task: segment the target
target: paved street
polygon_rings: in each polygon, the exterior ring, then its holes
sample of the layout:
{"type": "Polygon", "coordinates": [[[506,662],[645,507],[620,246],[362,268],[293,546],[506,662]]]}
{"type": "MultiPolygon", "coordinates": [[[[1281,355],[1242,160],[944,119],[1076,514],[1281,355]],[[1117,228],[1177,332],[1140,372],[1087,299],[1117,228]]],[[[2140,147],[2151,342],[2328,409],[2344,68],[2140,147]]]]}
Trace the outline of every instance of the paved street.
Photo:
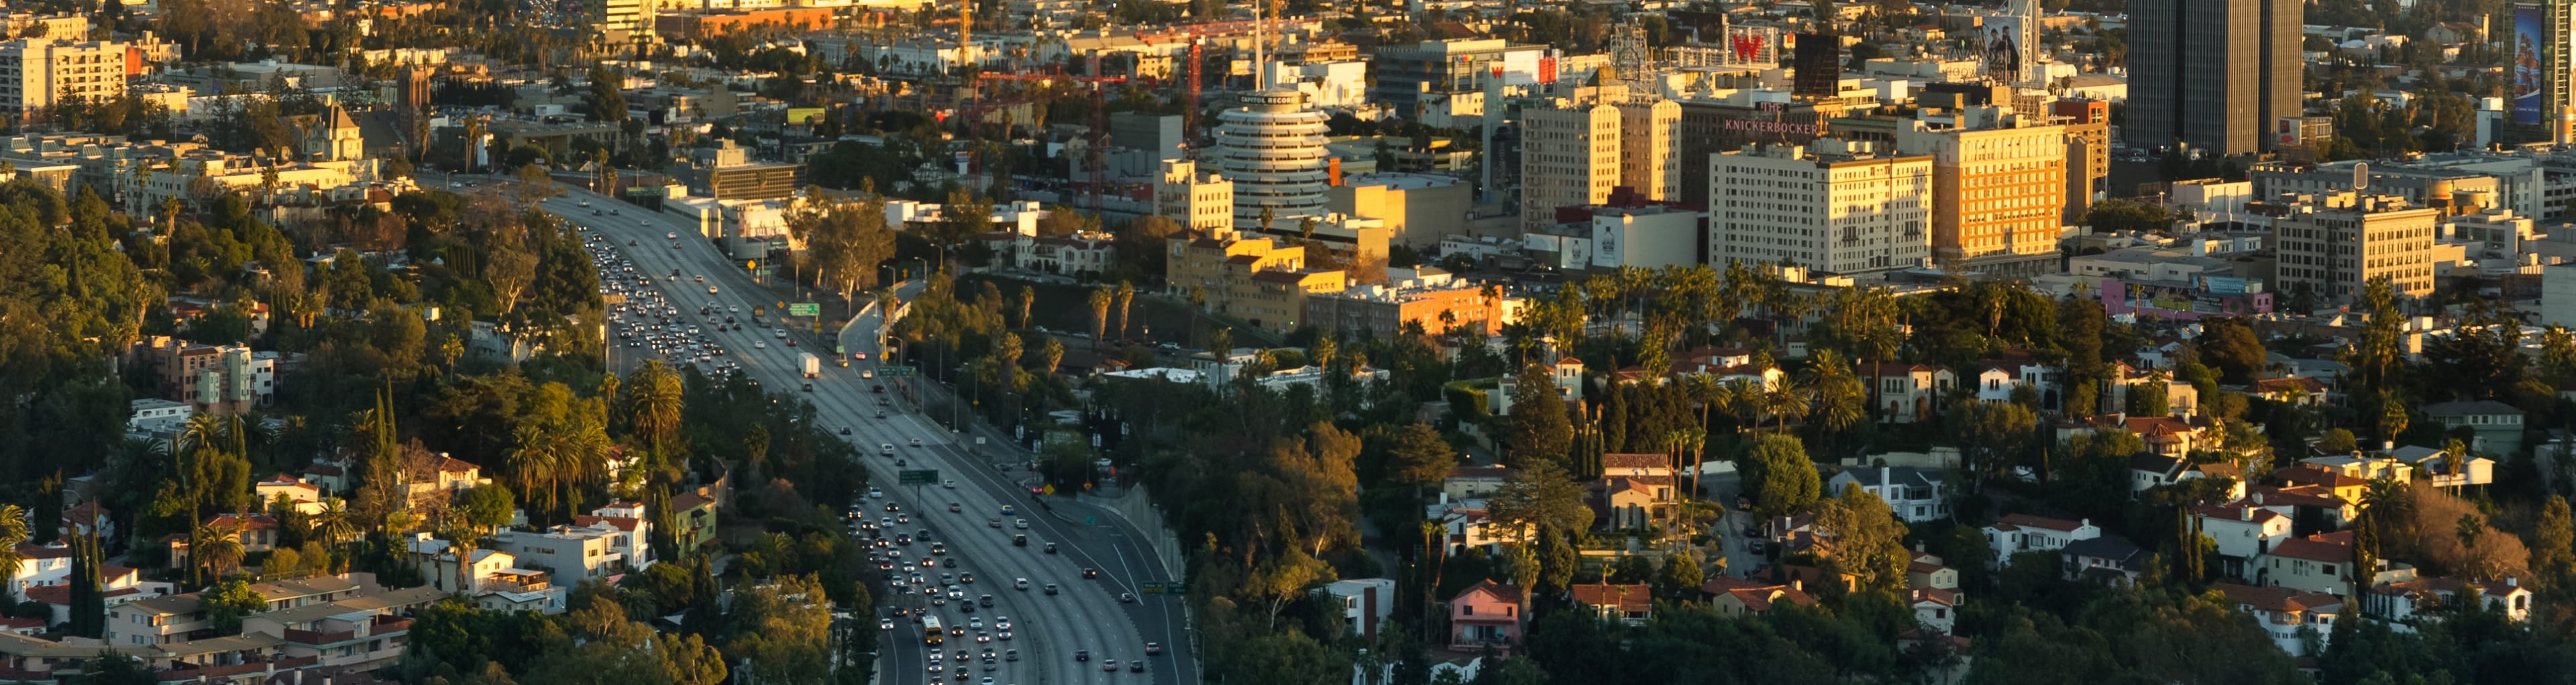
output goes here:
{"type": "MultiPolygon", "coordinates": [[[[921,569],[935,581],[938,572],[973,572],[979,582],[965,586],[968,598],[990,593],[997,605],[967,615],[954,603],[933,609],[950,626],[1007,616],[1016,624],[1017,639],[978,644],[973,635],[948,638],[942,649],[980,654],[984,648],[1020,650],[1021,661],[1001,663],[996,672],[973,671],[968,683],[990,674],[998,685],[1037,683],[1183,683],[1182,672],[1195,676],[1195,666],[1174,666],[1187,651],[1167,599],[1122,606],[1116,596],[1133,588],[1141,549],[1116,540],[1136,533],[1109,527],[1085,527],[1031,511],[1035,502],[1010,475],[992,469],[906,403],[872,391],[884,379],[861,379],[877,362],[873,348],[851,345],[852,352],[869,351],[871,359],[839,369],[828,340],[798,334],[799,347],[789,348],[770,331],[747,325],[743,331],[713,334],[750,377],[766,386],[795,392],[805,384],[827,430],[849,429],[875,484],[884,489],[888,500],[867,502],[869,516],[885,516],[883,501],[897,502],[917,521],[893,527],[897,532],[927,529],[961,561],[959,569],[921,569]],[[877,456],[881,445],[892,445],[907,469],[938,469],[955,487],[897,487],[896,459],[877,456]],[[1125,673],[1124,663],[1140,657],[1148,640],[1166,644],[1166,655],[1149,659],[1148,674],[1125,673]],[[820,379],[799,379],[801,355],[809,351],[825,359],[820,379]],[[1101,579],[1085,580],[1079,576],[1083,567],[1102,568],[1101,579]],[[1062,595],[1046,596],[1039,590],[1046,582],[1062,585],[1062,595]],[[1103,673],[1103,659],[1120,659],[1121,672],[1103,673]],[[1041,554],[1044,542],[1062,542],[1060,555],[1041,554]],[[1028,548],[1010,544],[1014,533],[1029,534],[1028,548]],[[1094,660],[1076,664],[1074,651],[1088,649],[1094,660]],[[1026,592],[1011,589],[1015,577],[1031,580],[1026,592]],[[1005,504],[1020,509],[1014,517],[999,514],[1005,504]],[[1014,529],[1016,519],[1027,519],[1030,529],[1014,529]],[[999,517],[999,530],[987,522],[999,517]]],[[[676,307],[712,303],[723,309],[739,306],[745,323],[753,306],[776,307],[743,269],[678,220],[565,185],[567,196],[547,201],[549,208],[613,241],[676,307]],[[597,208],[617,207],[621,214],[592,216],[581,200],[597,208]],[[676,281],[661,279],[675,268],[682,274],[676,281]]],[[[932,677],[919,628],[898,622],[898,630],[886,637],[881,683],[925,683],[932,677]]],[[[616,347],[619,362],[642,349],[616,347]]],[[[854,326],[850,334],[872,338],[875,332],[854,326]]],[[[926,549],[918,542],[906,550],[915,558],[926,549]]]]}

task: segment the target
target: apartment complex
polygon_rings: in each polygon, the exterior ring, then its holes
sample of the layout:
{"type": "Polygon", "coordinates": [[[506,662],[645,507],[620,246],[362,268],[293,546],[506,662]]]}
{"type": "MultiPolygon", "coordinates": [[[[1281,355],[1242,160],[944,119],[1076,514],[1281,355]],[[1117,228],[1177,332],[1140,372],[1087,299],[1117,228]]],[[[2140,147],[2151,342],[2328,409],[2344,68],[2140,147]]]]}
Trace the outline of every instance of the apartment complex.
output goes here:
{"type": "Polygon", "coordinates": [[[254,351],[243,345],[202,345],[166,336],[149,336],[140,342],[129,357],[154,368],[164,398],[190,405],[194,413],[207,413],[222,416],[244,413],[255,407],[266,406],[275,398],[278,354],[270,351],[254,351]]]}
{"type": "Polygon", "coordinates": [[[2395,295],[2407,297],[2430,296],[2434,287],[2434,247],[2441,211],[2413,205],[2399,197],[2346,191],[2323,195],[2293,196],[2282,215],[2274,220],[2278,257],[2276,280],[2286,293],[2306,289],[2325,301],[2349,303],[2358,299],[2370,279],[2388,277],[2395,295]]]}
{"type": "Polygon", "coordinates": [[[2067,128],[2067,180],[2064,213],[2067,223],[2075,223],[2088,213],[2098,197],[2106,197],[2110,158],[2109,102],[2105,100],[2060,100],[2050,104],[2052,121],[2067,128]]]}
{"type": "Polygon", "coordinates": [[[1439,333],[1455,329],[1487,336],[1498,335],[1504,325],[1516,320],[1522,299],[1503,290],[1480,287],[1433,268],[1426,267],[1395,274],[1388,285],[1355,285],[1339,292],[1310,295],[1304,302],[1306,323],[1347,334],[1372,333],[1383,337],[1401,331],[1406,324],[1419,323],[1426,332],[1439,333]]]}
{"type": "Polygon", "coordinates": [[[2300,0],[2143,0],[2129,7],[2129,92],[2123,136],[2131,147],[2158,148],[2178,143],[2215,154],[2234,155],[2273,151],[2278,138],[2266,134],[2278,119],[2302,117],[2304,3],[2300,0]]]}
{"type": "Polygon", "coordinates": [[[1834,273],[1857,274],[1918,267],[1931,255],[1930,216],[1933,208],[1934,160],[1929,156],[1883,155],[1867,144],[1824,139],[1815,146],[1774,145],[1714,156],[1709,161],[1712,260],[1799,264],[1834,273]]]}
{"type": "Polygon", "coordinates": [[[1556,106],[1524,110],[1522,117],[1523,135],[1521,161],[1521,213],[1524,230],[1539,230],[1555,223],[1558,207],[1601,205],[1620,182],[1622,112],[1617,106],[1595,103],[1560,102],[1556,106]]]}
{"type": "Polygon", "coordinates": [[[1243,233],[1227,229],[1196,235],[1176,236],[1168,240],[1167,284],[1202,309],[1239,318],[1264,329],[1283,332],[1296,329],[1305,317],[1304,299],[1307,293],[1342,291],[1347,281],[1341,270],[1305,270],[1305,248],[1266,237],[1246,237],[1243,233]]]}
{"type": "Polygon", "coordinates": [[[1154,186],[1155,214],[1184,225],[1187,230],[1201,231],[1232,227],[1234,223],[1234,183],[1212,172],[1201,171],[1194,160],[1163,160],[1160,178],[1154,186]]]}
{"type": "Polygon", "coordinates": [[[16,118],[38,114],[59,102],[74,98],[94,100],[108,99],[125,92],[130,69],[128,44],[102,41],[75,42],[51,39],[33,38],[0,43],[0,110],[16,118]]]}
{"type": "Polygon", "coordinates": [[[1619,182],[1649,200],[1670,201],[1678,199],[1681,180],[1681,165],[1677,163],[1680,105],[1670,100],[1653,99],[1619,103],[1617,107],[1621,114],[1619,182]]]}
{"type": "Polygon", "coordinates": [[[2067,157],[2064,126],[2014,126],[2011,117],[1995,116],[1985,128],[1930,128],[1920,121],[1898,131],[1898,152],[1908,155],[1928,155],[1933,158],[1932,255],[1941,266],[2003,276],[2033,274],[2056,270],[2057,243],[2063,231],[2067,157]]]}

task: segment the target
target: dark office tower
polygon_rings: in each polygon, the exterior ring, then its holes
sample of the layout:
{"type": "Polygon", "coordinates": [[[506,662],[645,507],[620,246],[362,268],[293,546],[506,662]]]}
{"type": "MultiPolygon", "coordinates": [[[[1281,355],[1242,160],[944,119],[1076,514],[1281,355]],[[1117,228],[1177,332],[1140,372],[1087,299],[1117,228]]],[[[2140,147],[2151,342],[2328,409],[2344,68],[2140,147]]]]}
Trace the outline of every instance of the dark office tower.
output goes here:
{"type": "Polygon", "coordinates": [[[2123,138],[2130,147],[2153,148],[2182,143],[2211,153],[2233,155],[2272,150],[2277,140],[2265,134],[2280,118],[2302,116],[2302,0],[2138,0],[2130,5],[2129,54],[2130,90],[2123,138]]]}
{"type": "Polygon", "coordinates": [[[1793,57],[1793,94],[1800,96],[1832,97],[1839,94],[1839,81],[1842,73],[1840,36],[1832,31],[1817,33],[1799,33],[1793,57]]]}

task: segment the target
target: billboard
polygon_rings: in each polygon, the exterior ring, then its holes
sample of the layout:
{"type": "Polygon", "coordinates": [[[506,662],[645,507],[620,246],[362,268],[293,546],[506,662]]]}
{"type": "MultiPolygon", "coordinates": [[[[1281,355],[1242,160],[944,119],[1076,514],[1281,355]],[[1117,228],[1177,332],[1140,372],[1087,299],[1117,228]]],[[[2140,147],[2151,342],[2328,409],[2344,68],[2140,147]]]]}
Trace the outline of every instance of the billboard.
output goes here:
{"type": "Polygon", "coordinates": [[[2543,29],[2542,12],[2540,6],[2524,4],[2514,7],[2514,23],[2512,105],[2512,121],[2518,124],[2535,125],[2542,123],[2546,74],[2545,66],[2549,47],[2547,34],[2543,29]]]}
{"type": "Polygon", "coordinates": [[[2284,147],[2295,146],[2301,143],[2303,121],[2303,117],[2277,117],[2274,132],[2277,146],[2284,147]]]}
{"type": "Polygon", "coordinates": [[[1498,67],[1503,71],[1504,84],[1514,86],[1528,86],[1540,83],[1540,65],[1543,54],[1541,50],[1513,50],[1502,53],[1498,67]]]}
{"type": "Polygon", "coordinates": [[[2001,83],[2018,83],[2023,80],[2025,68],[2022,22],[2019,16],[1991,16],[1984,18],[1982,31],[1979,36],[1978,54],[1985,73],[1990,80],[2001,83]]]}

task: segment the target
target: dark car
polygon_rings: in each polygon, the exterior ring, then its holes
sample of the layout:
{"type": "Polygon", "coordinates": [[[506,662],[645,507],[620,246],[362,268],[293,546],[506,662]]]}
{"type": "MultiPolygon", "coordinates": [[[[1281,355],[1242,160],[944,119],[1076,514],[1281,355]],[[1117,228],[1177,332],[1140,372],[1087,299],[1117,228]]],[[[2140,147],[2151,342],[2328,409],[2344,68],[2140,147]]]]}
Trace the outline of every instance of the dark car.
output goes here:
{"type": "Polygon", "coordinates": [[[1144,660],[1133,660],[1129,662],[1129,672],[1134,673],[1143,673],[1147,669],[1144,660]]]}
{"type": "Polygon", "coordinates": [[[1057,554],[1057,543],[1049,542],[1044,545],[1043,550],[1044,554],[1057,554]]]}
{"type": "Polygon", "coordinates": [[[1162,652],[1162,648],[1160,644],[1155,642],[1147,642],[1145,648],[1145,653],[1149,656],[1159,656],[1162,652]]]}
{"type": "Polygon", "coordinates": [[[1092,568],[1084,568],[1082,572],[1082,577],[1086,579],[1096,579],[1099,575],[1099,570],[1092,568]]]}
{"type": "Polygon", "coordinates": [[[1086,662],[1090,660],[1090,653],[1086,650],[1077,650],[1075,654],[1075,659],[1079,662],[1086,662]]]}

